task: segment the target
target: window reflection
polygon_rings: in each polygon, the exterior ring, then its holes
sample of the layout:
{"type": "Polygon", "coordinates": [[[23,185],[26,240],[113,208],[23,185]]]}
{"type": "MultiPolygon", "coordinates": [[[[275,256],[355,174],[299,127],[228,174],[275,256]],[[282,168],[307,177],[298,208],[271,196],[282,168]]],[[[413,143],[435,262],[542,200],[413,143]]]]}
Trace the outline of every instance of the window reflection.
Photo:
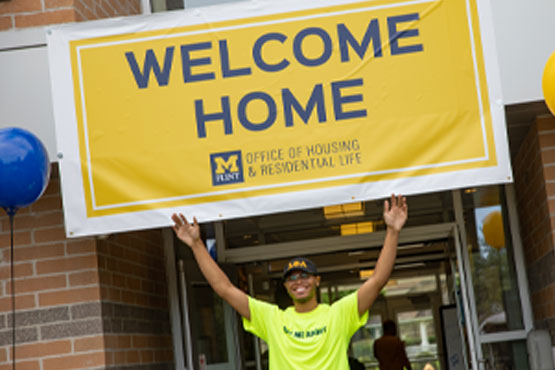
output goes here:
{"type": "Polygon", "coordinates": [[[199,357],[203,356],[207,364],[224,363],[228,362],[226,336],[221,334],[226,332],[224,315],[223,302],[213,291],[207,284],[194,284],[192,287],[192,299],[194,314],[196,321],[193,325],[198,329],[197,342],[199,357]]]}
{"type": "Polygon", "coordinates": [[[242,0],[151,0],[151,7],[153,12],[169,11],[170,10],[187,9],[208,6],[234,2],[240,1],[242,0]]]}
{"type": "Polygon", "coordinates": [[[407,354],[412,365],[413,369],[424,369],[428,364],[428,368],[439,369],[440,367],[438,356],[437,340],[432,311],[431,309],[426,309],[422,310],[414,310],[399,312],[397,315],[397,320],[399,324],[399,336],[404,341],[407,354]]]}
{"type": "Polygon", "coordinates": [[[382,336],[382,323],[383,319],[380,314],[370,312],[367,323],[355,333],[351,340],[351,355],[357,359],[362,363],[365,364],[367,369],[372,369],[377,368],[377,363],[374,357],[373,350],[373,345],[374,341],[382,336]]]}
{"type": "Polygon", "coordinates": [[[480,334],[494,333],[502,331],[523,329],[523,324],[520,300],[515,271],[513,251],[508,227],[506,206],[500,201],[501,195],[498,187],[477,188],[475,192],[465,194],[465,205],[469,206],[466,210],[465,214],[467,225],[469,253],[480,334]]]}
{"type": "Polygon", "coordinates": [[[523,341],[517,341],[483,344],[483,352],[486,363],[486,370],[528,370],[529,368],[526,346],[526,342],[522,340],[523,341]]]}

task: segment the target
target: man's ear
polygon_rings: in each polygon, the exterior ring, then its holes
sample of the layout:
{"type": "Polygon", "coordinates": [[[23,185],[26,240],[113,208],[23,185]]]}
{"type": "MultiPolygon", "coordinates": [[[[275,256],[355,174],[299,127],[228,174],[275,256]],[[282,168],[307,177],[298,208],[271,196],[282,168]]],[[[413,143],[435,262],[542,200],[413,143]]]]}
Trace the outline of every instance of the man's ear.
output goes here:
{"type": "Polygon", "coordinates": [[[320,284],[321,277],[319,276],[317,276],[315,277],[316,281],[316,286],[319,286],[320,284]]]}

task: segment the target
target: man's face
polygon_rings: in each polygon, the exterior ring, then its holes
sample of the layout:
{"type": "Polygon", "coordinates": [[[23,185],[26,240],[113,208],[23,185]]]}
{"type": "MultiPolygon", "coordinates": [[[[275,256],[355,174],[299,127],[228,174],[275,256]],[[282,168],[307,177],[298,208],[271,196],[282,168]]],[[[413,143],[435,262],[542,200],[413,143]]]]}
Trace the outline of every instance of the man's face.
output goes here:
{"type": "Polygon", "coordinates": [[[316,289],[320,282],[320,276],[315,276],[303,271],[294,271],[287,275],[285,280],[284,285],[289,295],[293,300],[294,302],[303,303],[310,301],[314,297],[316,293],[316,289]]]}

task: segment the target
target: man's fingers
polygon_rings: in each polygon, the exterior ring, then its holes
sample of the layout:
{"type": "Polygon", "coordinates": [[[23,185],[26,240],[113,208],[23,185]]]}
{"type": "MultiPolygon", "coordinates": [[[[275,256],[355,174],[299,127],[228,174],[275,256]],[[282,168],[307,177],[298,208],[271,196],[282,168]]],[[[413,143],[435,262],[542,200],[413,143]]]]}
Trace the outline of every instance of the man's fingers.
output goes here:
{"type": "Polygon", "coordinates": [[[179,214],[174,213],[171,217],[171,218],[175,224],[174,226],[177,228],[179,228],[184,225],[188,225],[188,222],[186,218],[183,214],[179,213],[179,214]]]}
{"type": "Polygon", "coordinates": [[[400,205],[403,209],[406,208],[406,197],[402,196],[400,196],[400,205]]]}
{"type": "Polygon", "coordinates": [[[194,218],[193,216],[193,222],[192,226],[188,221],[186,217],[181,213],[178,214],[174,213],[171,217],[174,223],[174,227],[173,225],[174,230],[176,230],[183,226],[192,227],[194,226],[195,228],[198,227],[198,221],[195,216],[194,218]]]}
{"type": "Polygon", "coordinates": [[[388,211],[391,209],[398,207],[400,204],[399,205],[399,200],[397,196],[394,196],[396,195],[392,193],[390,197],[390,201],[388,202],[386,199],[387,206],[386,211],[388,211]]]}
{"type": "Polygon", "coordinates": [[[406,197],[399,195],[392,194],[389,201],[385,199],[384,206],[384,211],[386,212],[394,208],[400,208],[404,210],[407,209],[406,197]]]}

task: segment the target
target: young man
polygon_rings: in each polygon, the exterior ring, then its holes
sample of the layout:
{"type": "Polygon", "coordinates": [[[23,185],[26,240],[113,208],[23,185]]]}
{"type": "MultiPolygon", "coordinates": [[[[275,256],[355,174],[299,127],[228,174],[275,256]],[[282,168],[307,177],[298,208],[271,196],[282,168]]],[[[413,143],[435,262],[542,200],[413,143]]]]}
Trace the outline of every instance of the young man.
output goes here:
{"type": "Polygon", "coordinates": [[[190,247],[204,276],[215,292],[227,302],[242,316],[245,329],[263,339],[269,344],[269,370],[349,370],[347,351],[351,336],[367,321],[368,310],[389,278],[395,262],[399,234],[406,221],[408,211],[405,197],[392,195],[390,201],[385,200],[383,215],[387,228],[384,244],[372,276],[355,292],[330,305],[317,303],[316,290],[320,283],[315,264],[304,258],[294,258],[284,269],[284,286],[291,297],[294,305],[285,310],[281,310],[275,305],[260,301],[251,297],[233,285],[225,274],[211,257],[200,237],[199,225],[196,219],[191,225],[182,214],[171,216],[174,223],[173,229],[178,237],[190,247]]]}

